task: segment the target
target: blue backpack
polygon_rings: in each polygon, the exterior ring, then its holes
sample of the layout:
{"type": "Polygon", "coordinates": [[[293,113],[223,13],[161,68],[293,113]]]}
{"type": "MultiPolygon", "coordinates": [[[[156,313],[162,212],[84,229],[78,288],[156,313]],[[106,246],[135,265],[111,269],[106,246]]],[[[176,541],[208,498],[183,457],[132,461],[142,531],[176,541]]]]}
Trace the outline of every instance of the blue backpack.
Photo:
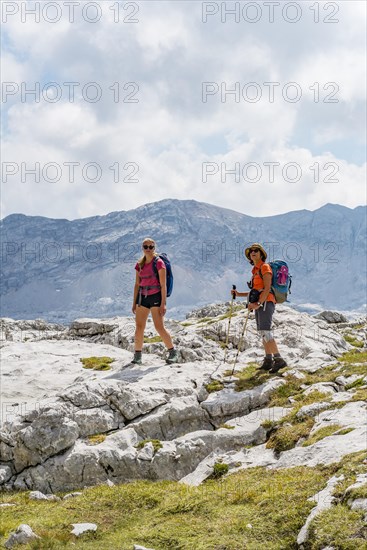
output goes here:
{"type": "MultiPolygon", "coordinates": [[[[269,262],[269,264],[272,270],[272,276],[271,291],[275,297],[277,303],[282,303],[287,301],[288,293],[291,293],[290,288],[291,290],[292,277],[289,273],[288,265],[285,261],[279,260],[273,260],[275,261],[269,262]]],[[[263,280],[263,278],[260,269],[259,274],[263,280]]]]}
{"type": "Polygon", "coordinates": [[[166,253],[162,253],[157,256],[156,255],[153,261],[153,268],[157,278],[159,279],[158,270],[156,265],[159,258],[164,262],[166,269],[166,280],[167,296],[168,298],[171,294],[173,289],[173,276],[171,264],[170,260],[168,258],[166,253]]]}

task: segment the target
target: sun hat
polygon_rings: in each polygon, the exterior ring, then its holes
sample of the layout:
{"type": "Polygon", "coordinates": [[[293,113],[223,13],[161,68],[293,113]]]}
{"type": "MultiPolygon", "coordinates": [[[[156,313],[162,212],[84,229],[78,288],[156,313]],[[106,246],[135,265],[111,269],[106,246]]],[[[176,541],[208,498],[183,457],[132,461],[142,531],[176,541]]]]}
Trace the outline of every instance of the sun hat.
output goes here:
{"type": "Polygon", "coordinates": [[[245,249],[245,254],[246,258],[250,261],[250,253],[251,249],[256,248],[258,248],[262,253],[265,259],[267,258],[267,254],[262,246],[258,243],[255,243],[245,249]]]}

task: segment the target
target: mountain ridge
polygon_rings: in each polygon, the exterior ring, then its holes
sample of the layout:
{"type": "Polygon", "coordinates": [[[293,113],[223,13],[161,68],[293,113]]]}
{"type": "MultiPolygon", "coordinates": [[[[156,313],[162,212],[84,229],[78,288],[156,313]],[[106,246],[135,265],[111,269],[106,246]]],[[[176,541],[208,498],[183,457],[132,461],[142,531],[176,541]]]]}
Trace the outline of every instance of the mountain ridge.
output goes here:
{"type": "Polygon", "coordinates": [[[141,255],[140,242],[148,235],[156,239],[159,250],[167,253],[172,260],[175,278],[174,292],[168,303],[169,308],[184,308],[188,309],[212,301],[229,299],[229,290],[234,283],[243,291],[250,276],[250,267],[242,254],[244,247],[253,242],[261,242],[267,250],[270,261],[276,258],[287,260],[293,277],[293,293],[290,297],[293,304],[297,306],[307,303],[319,304],[321,308],[349,310],[363,307],[366,270],[359,260],[365,256],[366,244],[366,207],[347,208],[329,204],[314,211],[301,210],[275,216],[258,218],[216,206],[192,200],[165,199],[155,203],[150,203],[128,211],[118,211],[105,215],[71,221],[13,214],[0,222],[2,233],[2,315],[15,318],[28,318],[45,317],[49,320],[68,322],[80,316],[99,317],[128,313],[131,306],[135,262],[141,255]],[[361,265],[359,272],[351,272],[350,265],[361,265]]]}

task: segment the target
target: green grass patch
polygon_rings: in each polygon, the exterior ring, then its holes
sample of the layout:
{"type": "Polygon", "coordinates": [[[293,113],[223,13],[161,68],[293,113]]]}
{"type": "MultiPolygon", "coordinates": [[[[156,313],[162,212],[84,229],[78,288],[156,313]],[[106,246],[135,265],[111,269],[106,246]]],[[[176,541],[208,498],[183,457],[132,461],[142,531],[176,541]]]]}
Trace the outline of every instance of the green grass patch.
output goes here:
{"type": "Polygon", "coordinates": [[[311,524],[310,531],[310,536],[307,547],[313,549],[319,549],[329,546],[344,550],[365,550],[367,546],[367,527],[363,520],[364,512],[352,512],[346,505],[338,504],[328,510],[324,511],[315,518],[311,524]]]}
{"type": "Polygon", "coordinates": [[[93,445],[97,445],[101,443],[106,439],[106,435],[104,434],[94,434],[96,435],[91,435],[87,437],[89,444],[93,445]]]}
{"type": "Polygon", "coordinates": [[[232,312],[232,316],[230,312],[228,312],[222,315],[218,318],[218,321],[224,320],[230,318],[228,317],[233,317],[237,316],[237,313],[236,312],[232,312]]]}
{"type": "MultiPolygon", "coordinates": [[[[260,385],[269,380],[270,376],[266,371],[259,370],[259,365],[254,362],[248,364],[245,368],[240,371],[237,371],[233,374],[237,379],[235,383],[235,391],[239,392],[250,389],[260,385]]],[[[224,376],[231,376],[233,371],[228,370],[224,372],[224,376]]]]}
{"type": "Polygon", "coordinates": [[[355,336],[349,334],[345,334],[344,337],[345,341],[357,348],[362,348],[364,347],[364,343],[356,338],[355,336]]]}
{"type": "Polygon", "coordinates": [[[222,424],[221,425],[220,423],[219,428],[230,429],[235,429],[235,426],[232,426],[225,423],[222,424]]]}
{"type": "Polygon", "coordinates": [[[347,390],[360,387],[366,385],[366,383],[363,378],[363,377],[360,378],[351,383],[346,385],[345,389],[347,390]]]}
{"type": "Polygon", "coordinates": [[[158,335],[157,336],[149,337],[144,337],[144,343],[155,343],[162,342],[162,338],[158,335]]]}
{"type": "MultiPolygon", "coordinates": [[[[2,509],[1,536],[0,543],[4,544],[10,533],[21,523],[28,523],[43,540],[33,542],[24,548],[60,549],[93,550],[131,549],[137,544],[158,550],[260,550],[283,550],[295,548],[298,533],[315,504],[307,499],[325,487],[327,480],[339,469],[338,464],[333,467],[303,467],[275,470],[263,468],[254,468],[243,470],[229,476],[207,481],[199,487],[190,487],[171,481],[138,481],[109,487],[105,485],[84,489],[80,498],[57,502],[30,501],[27,492],[0,495],[1,502],[16,503],[16,507],[2,509]],[[78,538],[70,534],[72,524],[83,521],[97,523],[98,531],[78,538]],[[246,528],[250,522],[252,529],[246,528]]],[[[344,535],[339,533],[339,521],[334,521],[334,531],[329,520],[323,523],[318,524],[318,534],[326,532],[332,541],[337,535],[338,548],[344,548],[344,535]]],[[[313,545],[314,549],[326,546],[326,542],[322,545],[313,545]]],[[[351,462],[346,456],[345,468],[351,462]]],[[[354,526],[354,517],[348,516],[354,526]]],[[[351,522],[343,519],[346,526],[351,522]]]]}
{"type": "MultiPolygon", "coordinates": [[[[214,320],[210,317],[206,317],[199,319],[197,322],[198,324],[201,323],[199,324],[204,323],[208,323],[206,322],[214,320]]],[[[216,322],[215,320],[214,322],[216,322]]]]}
{"type": "Polygon", "coordinates": [[[224,387],[223,383],[217,380],[214,380],[212,381],[206,385],[205,384],[205,389],[206,389],[208,393],[213,393],[222,390],[224,387]]]}
{"type": "Polygon", "coordinates": [[[313,433],[302,445],[303,446],[309,446],[329,436],[334,434],[337,431],[342,429],[343,428],[339,425],[335,424],[332,424],[321,428],[313,433]]]}
{"type": "Polygon", "coordinates": [[[286,384],[275,389],[272,395],[270,400],[269,407],[278,406],[290,406],[288,397],[294,396],[298,394],[302,391],[300,386],[305,382],[299,380],[295,377],[291,376],[286,379],[287,383],[286,384]]]}
{"type": "Polygon", "coordinates": [[[182,322],[181,325],[185,327],[191,326],[195,323],[189,322],[182,322]]]}
{"type": "Polygon", "coordinates": [[[348,427],[350,428],[345,428],[338,431],[337,434],[338,435],[345,435],[349,433],[355,429],[356,428],[348,427]]]}
{"type": "Polygon", "coordinates": [[[272,433],[266,444],[266,448],[274,449],[274,452],[277,453],[294,448],[297,443],[300,439],[308,436],[314,424],[314,420],[311,418],[306,418],[305,420],[294,425],[290,425],[286,424],[281,426],[272,433]]]}
{"type": "Polygon", "coordinates": [[[353,395],[352,401],[367,401],[367,389],[358,389],[353,395]]]}
{"type": "Polygon", "coordinates": [[[143,440],[136,445],[134,446],[138,449],[142,449],[147,443],[151,442],[153,446],[154,452],[154,454],[163,446],[160,440],[156,439],[147,439],[143,440]]]}
{"type": "Polygon", "coordinates": [[[104,357],[106,356],[101,357],[91,356],[93,357],[85,358],[79,358],[83,365],[83,368],[88,369],[103,371],[110,370],[111,368],[110,364],[115,361],[115,359],[108,357],[104,357]]]}
{"type": "Polygon", "coordinates": [[[367,351],[351,350],[350,351],[343,354],[338,360],[346,364],[365,363],[367,362],[367,351]]]}

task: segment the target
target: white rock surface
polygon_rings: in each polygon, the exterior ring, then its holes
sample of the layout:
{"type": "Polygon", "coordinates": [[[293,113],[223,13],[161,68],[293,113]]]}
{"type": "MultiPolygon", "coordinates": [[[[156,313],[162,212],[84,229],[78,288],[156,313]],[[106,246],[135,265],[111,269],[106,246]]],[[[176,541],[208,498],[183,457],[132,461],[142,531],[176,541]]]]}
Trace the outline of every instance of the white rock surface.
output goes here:
{"type": "MultiPolygon", "coordinates": [[[[240,392],[234,391],[234,379],[224,374],[232,365],[243,324],[244,311],[233,317],[229,339],[228,363],[223,363],[223,350],[218,342],[225,341],[228,324],[228,318],[213,317],[219,310],[222,315],[226,308],[208,306],[206,314],[193,316],[190,327],[175,321],[167,322],[182,357],[191,359],[181,364],[169,366],[163,361],[164,347],[161,343],[145,345],[143,352],[143,366],[126,365],[131,358],[134,322],[128,318],[77,320],[69,331],[53,329],[52,340],[37,340],[31,333],[27,341],[6,339],[3,344],[8,360],[5,377],[18,369],[19,391],[27,390],[37,397],[37,383],[46,384],[48,399],[4,423],[0,435],[0,450],[3,462],[0,466],[0,484],[7,489],[37,490],[47,494],[104,483],[116,483],[137,479],[200,479],[202,466],[209,457],[220,457],[234,469],[238,462],[244,467],[260,465],[275,467],[303,464],[330,463],[355,450],[360,450],[366,428],[355,419],[353,435],[333,436],[307,448],[299,447],[286,452],[277,458],[271,450],[265,449],[266,431],[261,424],[265,419],[274,420],[289,412],[289,408],[265,409],[274,390],[287,383],[286,377],[275,376],[253,389],[240,392]],[[93,372],[83,369],[80,357],[103,355],[117,358],[109,372],[93,372]],[[209,394],[205,386],[214,379],[224,382],[224,390],[209,394]],[[144,439],[159,439],[162,446],[155,454],[151,442],[138,450],[135,445],[144,439]],[[104,442],[91,446],[88,436],[105,434],[104,442]],[[27,365],[27,376],[23,378],[22,365],[27,365]],[[57,387],[58,395],[50,395],[57,387]],[[48,375],[57,372],[56,378],[48,375]],[[224,423],[232,429],[221,427],[224,423]],[[205,321],[208,316],[213,323],[205,321]]],[[[333,362],[348,346],[341,335],[330,324],[279,305],[274,325],[280,350],[290,363],[290,374],[301,379],[305,372],[313,372],[333,362]]],[[[236,367],[237,372],[263,356],[262,346],[251,316],[242,352],[236,367]]],[[[345,394],[351,399],[353,392],[337,392],[342,386],[328,384],[327,389],[333,396],[345,394]]],[[[344,414],[356,417],[362,413],[352,402],[344,414]]],[[[315,413],[324,424],[328,422],[316,406],[307,410],[310,415],[315,413]]],[[[14,405],[12,392],[15,384],[7,386],[9,404],[14,405]]],[[[147,335],[153,336],[152,322],[147,324],[147,335]]],[[[339,416],[344,409],[327,411],[339,416]]]]}
{"type": "Polygon", "coordinates": [[[93,532],[97,531],[97,525],[93,523],[79,523],[75,524],[72,524],[73,528],[74,529],[70,532],[76,536],[79,536],[86,532],[92,531],[93,532]]]}
{"type": "Polygon", "coordinates": [[[331,507],[335,499],[332,495],[334,488],[337,483],[343,479],[343,476],[334,476],[327,482],[327,486],[321,491],[309,499],[317,503],[316,507],[312,509],[305,523],[301,529],[297,537],[297,544],[301,547],[307,541],[309,533],[309,529],[311,521],[321,512],[331,507]]]}
{"type": "Polygon", "coordinates": [[[351,510],[356,511],[362,511],[367,512],[367,498],[357,498],[352,501],[350,505],[351,510]]]}
{"type": "Polygon", "coordinates": [[[52,494],[46,495],[39,491],[31,491],[29,494],[29,498],[32,500],[37,500],[56,501],[60,501],[61,499],[55,495],[52,494]]]}

